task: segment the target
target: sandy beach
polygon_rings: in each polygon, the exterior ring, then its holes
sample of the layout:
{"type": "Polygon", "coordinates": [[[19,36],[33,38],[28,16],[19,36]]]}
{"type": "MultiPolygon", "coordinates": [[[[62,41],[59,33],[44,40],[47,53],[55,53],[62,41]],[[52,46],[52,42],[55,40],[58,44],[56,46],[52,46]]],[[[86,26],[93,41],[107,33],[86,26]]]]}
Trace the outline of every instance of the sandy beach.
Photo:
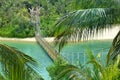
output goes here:
{"type": "MultiPolygon", "coordinates": [[[[35,37],[29,38],[8,38],[0,37],[0,41],[17,41],[15,42],[20,41],[32,42],[36,42],[36,41],[35,37]]],[[[42,38],[49,42],[53,42],[54,41],[54,37],[49,37],[45,38],[42,38]]]]}
{"type": "MultiPolygon", "coordinates": [[[[92,37],[88,37],[89,40],[101,40],[110,39],[114,39],[114,38],[117,34],[120,29],[120,26],[116,25],[115,27],[108,29],[103,30],[102,32],[98,32],[98,35],[97,33],[94,37],[90,38],[92,37]]],[[[21,41],[32,42],[36,42],[36,41],[35,37],[29,38],[8,38],[0,37],[0,41],[21,41]]],[[[49,42],[53,42],[54,41],[54,37],[45,37],[44,39],[49,42]]]]}

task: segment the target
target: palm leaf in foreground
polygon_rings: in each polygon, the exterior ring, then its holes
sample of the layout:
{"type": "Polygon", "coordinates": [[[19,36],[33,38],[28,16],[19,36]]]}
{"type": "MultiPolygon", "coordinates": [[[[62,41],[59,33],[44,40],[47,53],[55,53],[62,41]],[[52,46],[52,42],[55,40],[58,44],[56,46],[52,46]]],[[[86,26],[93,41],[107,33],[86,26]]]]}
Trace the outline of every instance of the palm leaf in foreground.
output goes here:
{"type": "Polygon", "coordinates": [[[59,58],[58,60],[54,62],[55,63],[47,68],[47,69],[51,77],[51,80],[91,80],[90,77],[79,68],[75,66],[68,63],[67,64],[65,60],[64,62],[64,59],[59,58]]]}
{"type": "MultiPolygon", "coordinates": [[[[112,61],[110,60],[120,60],[120,58],[118,55],[120,55],[120,31],[119,31],[115,38],[113,40],[112,45],[107,56],[107,64],[110,64],[108,63],[112,61]]],[[[118,62],[120,65],[120,61],[118,62]]]]}
{"type": "Polygon", "coordinates": [[[102,63],[100,61],[102,58],[99,57],[99,59],[95,57],[91,50],[88,48],[86,54],[87,52],[87,55],[88,59],[87,64],[85,64],[81,70],[88,74],[90,75],[88,76],[90,76],[92,80],[119,80],[120,78],[120,70],[119,72],[120,69],[118,68],[118,64],[114,64],[106,66],[102,63]],[[92,64],[92,66],[88,64],[88,63],[92,64]]]}
{"type": "Polygon", "coordinates": [[[68,63],[67,64],[65,63],[59,63],[62,61],[57,61],[59,62],[55,63],[51,66],[47,68],[48,71],[51,77],[51,80],[119,80],[120,78],[120,72],[118,66],[118,64],[110,65],[106,66],[101,64],[99,60],[100,59],[95,58],[95,57],[91,50],[89,49],[87,49],[87,54],[88,60],[86,64],[82,65],[81,65],[78,67],[75,66],[68,63]],[[92,66],[90,65],[88,64],[92,64],[92,66]]]}
{"type": "Polygon", "coordinates": [[[48,70],[52,79],[53,80],[91,80],[87,75],[78,68],[72,65],[66,64],[68,65],[60,65],[62,66],[58,65],[60,66],[54,66],[53,68],[53,65],[50,69],[49,67],[49,70],[48,70]],[[53,71],[53,69],[54,69],[54,70],[53,71]]]}
{"type": "Polygon", "coordinates": [[[5,78],[5,80],[33,80],[33,76],[35,79],[35,76],[40,79],[39,73],[38,75],[29,65],[30,64],[34,65],[35,62],[36,64],[35,60],[32,59],[34,58],[28,57],[30,56],[24,54],[24,53],[19,51],[14,48],[10,47],[6,45],[0,44],[0,60],[1,64],[0,64],[2,68],[2,73],[4,74],[5,78]]]}
{"type": "Polygon", "coordinates": [[[80,38],[87,39],[88,39],[88,36],[95,36],[93,35],[99,32],[97,31],[99,31],[106,28],[111,28],[111,24],[115,23],[117,19],[113,18],[115,17],[112,17],[118,15],[116,11],[116,14],[114,14],[115,10],[117,11],[117,9],[101,8],[94,8],[90,9],[80,10],[74,11],[70,13],[58,20],[55,26],[53,27],[56,29],[54,29],[52,34],[55,36],[56,36],[56,41],[58,41],[58,44],[63,44],[58,46],[61,48],[64,44],[63,45],[64,41],[66,44],[66,41],[70,41],[70,40],[74,41],[78,41],[82,39],[80,38]],[[73,40],[71,39],[75,39],[73,40]]]}

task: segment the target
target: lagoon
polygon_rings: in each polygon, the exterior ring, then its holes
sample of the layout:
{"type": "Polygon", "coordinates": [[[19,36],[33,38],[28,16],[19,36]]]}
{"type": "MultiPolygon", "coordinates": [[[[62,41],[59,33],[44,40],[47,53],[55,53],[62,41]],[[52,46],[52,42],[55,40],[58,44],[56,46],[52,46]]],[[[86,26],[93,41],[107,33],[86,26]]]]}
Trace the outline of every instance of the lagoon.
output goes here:
{"type": "MultiPolygon", "coordinates": [[[[63,48],[60,53],[61,53],[62,56],[66,58],[69,62],[75,65],[77,65],[77,62],[81,62],[83,65],[87,59],[86,56],[86,47],[90,48],[96,57],[99,52],[101,55],[101,59],[103,59],[103,62],[106,57],[104,56],[106,56],[109,49],[112,43],[112,40],[95,40],[93,41],[87,41],[76,43],[70,43],[68,44],[64,47],[63,48]]],[[[42,75],[42,77],[46,80],[50,80],[49,74],[48,73],[46,69],[47,66],[52,65],[53,61],[52,60],[42,48],[43,47],[41,47],[35,42],[23,42],[19,41],[21,42],[11,41],[0,41],[0,43],[9,45],[10,46],[14,47],[23,52],[32,57],[37,61],[38,65],[39,66],[35,67],[35,70],[42,75]]]]}
{"type": "Polygon", "coordinates": [[[34,69],[39,73],[40,73],[41,76],[46,80],[50,80],[50,77],[47,75],[49,75],[47,71],[46,72],[46,68],[47,66],[52,64],[53,62],[49,56],[47,54],[42,48],[43,47],[41,47],[35,42],[20,42],[22,41],[18,42],[14,41],[15,42],[11,41],[13,42],[9,41],[1,41],[0,43],[9,45],[10,46],[14,47],[23,52],[30,56],[37,61],[37,65],[38,64],[36,68],[34,69]]]}
{"type": "Polygon", "coordinates": [[[112,40],[90,40],[92,41],[87,41],[76,43],[70,43],[66,45],[68,46],[66,46],[62,49],[61,54],[70,62],[75,65],[78,65],[78,62],[82,63],[80,64],[85,64],[87,60],[87,54],[86,56],[87,49],[90,49],[96,58],[97,57],[99,53],[101,57],[99,58],[101,59],[103,64],[105,63],[107,54],[111,45],[112,45],[112,40]]]}

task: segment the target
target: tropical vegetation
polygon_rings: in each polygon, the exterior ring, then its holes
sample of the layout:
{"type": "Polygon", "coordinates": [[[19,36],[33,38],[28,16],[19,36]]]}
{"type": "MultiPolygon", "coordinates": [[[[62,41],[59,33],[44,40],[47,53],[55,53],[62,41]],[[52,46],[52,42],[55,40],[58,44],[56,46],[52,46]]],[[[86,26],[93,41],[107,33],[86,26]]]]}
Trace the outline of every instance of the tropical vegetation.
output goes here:
{"type": "MultiPolygon", "coordinates": [[[[89,60],[87,60],[85,65],[81,64],[83,65],[79,64],[78,66],[73,65],[69,63],[62,62],[61,60],[56,61],[53,65],[49,66],[47,69],[52,79],[53,80],[119,80],[120,78],[120,70],[118,66],[120,64],[116,63],[111,65],[106,66],[101,62],[100,63],[101,58],[99,57],[95,57],[91,50],[89,49],[88,48],[86,52],[88,59],[89,60]]],[[[107,63],[105,64],[107,65],[107,63]]]]}
{"type": "Polygon", "coordinates": [[[38,80],[43,80],[42,77],[31,67],[37,65],[36,61],[31,57],[20,51],[19,51],[16,49],[7,45],[0,44],[0,70],[1,68],[0,76],[0,80],[36,80],[40,79],[38,80]]]}
{"type": "Polygon", "coordinates": [[[68,6],[69,2],[69,0],[56,0],[58,1],[54,0],[16,0],[18,1],[14,0],[3,0],[1,1],[0,2],[0,36],[5,37],[16,37],[20,38],[29,37],[34,37],[34,27],[31,23],[30,16],[30,12],[29,8],[36,7],[41,7],[40,13],[41,19],[41,24],[40,28],[41,30],[41,34],[43,34],[43,36],[50,36],[51,28],[53,26],[55,21],[62,15],[68,12],[66,7],[68,6]],[[61,4],[61,8],[60,6],[61,4]]]}
{"type": "MultiPolygon", "coordinates": [[[[58,44],[59,46],[59,52],[63,46],[73,37],[75,37],[72,39],[77,39],[78,42],[82,38],[86,40],[88,39],[89,35],[96,34],[101,30],[104,29],[114,27],[113,25],[118,24],[120,24],[120,17],[119,13],[120,11],[120,5],[119,7],[120,2],[117,0],[111,0],[107,1],[101,0],[93,0],[91,1],[87,0],[81,1],[83,0],[74,0],[75,2],[75,4],[74,11],[70,12],[58,20],[54,27],[53,34],[56,38],[57,42],[59,40],[58,44]],[[89,6],[87,2],[89,2],[90,5],[89,6]],[[82,4],[82,8],[81,6],[82,4]]],[[[59,69],[52,71],[54,72],[50,74],[53,78],[53,80],[66,80],[61,78],[63,78],[63,75],[65,79],[67,77],[68,80],[71,80],[71,75],[72,77],[73,75],[72,80],[86,80],[88,76],[90,80],[119,80],[120,78],[119,66],[120,60],[119,62],[120,56],[119,58],[120,48],[120,31],[119,31],[115,38],[114,37],[112,45],[108,53],[107,57],[106,66],[103,65],[98,61],[96,59],[92,53],[93,52],[88,51],[88,54],[90,61],[88,61],[88,63],[92,63],[92,68],[87,66],[87,64],[81,68],[79,68],[79,70],[75,71],[79,67],[76,68],[70,65],[58,66],[54,66],[51,68],[57,68],[59,69]],[[85,74],[80,73],[82,72],[85,72],[85,74]],[[86,77],[84,76],[86,73],[86,77]],[[65,68],[66,66],[67,68],[67,69],[65,68]],[[81,72],[78,71],[81,70],[81,72]],[[71,70],[72,68],[73,70],[71,70]],[[62,71],[59,71],[60,70],[62,71]],[[73,72],[75,73],[72,73],[73,72]],[[54,76],[55,75],[57,76],[54,76]],[[86,79],[83,79],[84,78],[86,79]]]]}
{"type": "MultiPolygon", "coordinates": [[[[97,34],[100,30],[108,28],[114,27],[115,24],[120,24],[120,1],[118,0],[106,0],[108,1],[102,0],[37,0],[39,1],[31,0],[3,0],[5,1],[0,1],[0,36],[9,37],[33,37],[34,35],[34,30],[33,26],[30,21],[29,8],[36,7],[41,7],[41,11],[40,15],[41,23],[40,27],[41,33],[44,36],[55,36],[57,42],[59,46],[59,52],[63,46],[73,37],[76,41],[80,41],[83,37],[83,40],[87,40],[89,36],[87,35],[96,34],[97,34]]],[[[70,63],[66,63],[66,61],[59,59],[51,66],[47,68],[47,69],[50,74],[52,80],[119,80],[120,78],[120,59],[119,55],[120,51],[120,30],[113,40],[113,42],[107,56],[107,60],[103,66],[103,64],[99,62],[98,57],[95,57],[91,51],[91,50],[87,49],[86,54],[87,54],[89,59],[85,65],[81,65],[77,66],[73,65],[70,63]]],[[[4,45],[0,44],[0,60],[1,64],[2,72],[0,75],[0,79],[7,80],[35,80],[40,79],[42,80],[41,76],[36,72],[34,70],[30,65],[34,65],[35,67],[35,62],[32,58],[17,50],[6,45],[4,45]]]]}

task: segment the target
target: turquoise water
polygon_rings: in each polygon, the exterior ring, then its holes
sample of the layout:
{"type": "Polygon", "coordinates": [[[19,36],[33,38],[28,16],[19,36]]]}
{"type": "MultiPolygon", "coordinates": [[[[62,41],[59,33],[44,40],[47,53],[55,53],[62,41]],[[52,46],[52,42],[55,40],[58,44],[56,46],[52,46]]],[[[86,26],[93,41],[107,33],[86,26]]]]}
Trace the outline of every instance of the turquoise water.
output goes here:
{"type": "MultiPolygon", "coordinates": [[[[92,41],[86,42],[74,43],[70,43],[65,46],[61,51],[61,53],[69,62],[73,64],[77,64],[78,61],[82,63],[83,64],[85,63],[86,59],[86,54],[85,56],[86,48],[87,47],[88,47],[92,50],[96,57],[98,53],[101,53],[101,57],[103,60],[107,57],[104,56],[106,56],[109,49],[111,45],[112,41],[113,40],[103,40],[101,41],[92,41]]],[[[36,60],[38,64],[37,68],[35,68],[37,72],[39,72],[45,80],[50,80],[50,78],[48,72],[46,71],[46,67],[52,64],[53,62],[49,56],[47,54],[37,43],[33,42],[13,42],[5,41],[1,41],[0,43],[9,45],[13,47],[15,47],[19,50],[27,54],[32,57],[36,60]]]]}
{"type": "Polygon", "coordinates": [[[5,41],[7,42],[4,41],[0,42],[0,43],[9,45],[10,46],[14,47],[23,52],[32,57],[37,61],[38,65],[35,69],[38,73],[39,72],[42,77],[46,80],[50,80],[50,77],[47,75],[49,75],[47,71],[46,72],[46,68],[47,66],[52,64],[53,62],[49,56],[47,54],[42,48],[43,47],[40,47],[37,43],[33,42],[13,42],[5,41]]]}
{"type": "Polygon", "coordinates": [[[101,55],[101,59],[103,64],[104,64],[106,60],[106,56],[110,47],[112,43],[112,40],[101,40],[97,41],[99,40],[95,40],[93,41],[88,41],[84,42],[80,43],[82,42],[76,43],[70,43],[65,46],[62,50],[61,53],[67,60],[73,64],[77,64],[79,61],[81,64],[85,64],[87,60],[87,54],[86,56],[87,48],[91,49],[91,50],[96,57],[99,53],[101,55]]]}

